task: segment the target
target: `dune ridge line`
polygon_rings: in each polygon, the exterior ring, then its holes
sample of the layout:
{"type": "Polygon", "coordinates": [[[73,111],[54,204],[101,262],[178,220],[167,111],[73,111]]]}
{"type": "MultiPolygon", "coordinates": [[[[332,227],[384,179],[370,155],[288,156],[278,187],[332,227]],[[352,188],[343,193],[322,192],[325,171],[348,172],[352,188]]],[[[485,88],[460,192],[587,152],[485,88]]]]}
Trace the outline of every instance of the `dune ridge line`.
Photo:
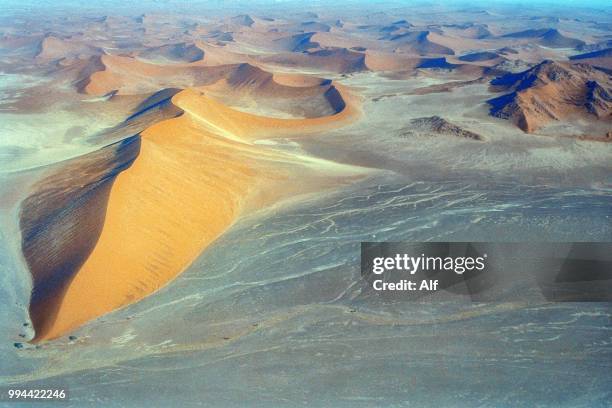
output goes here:
{"type": "MultiPolygon", "coordinates": [[[[137,139],[137,152],[115,172],[102,191],[95,181],[99,174],[103,179],[106,170],[97,173],[85,192],[78,193],[90,200],[74,207],[66,206],[66,198],[58,200],[59,209],[31,219],[32,206],[46,203],[38,199],[22,208],[22,227],[30,222],[32,234],[23,241],[24,254],[35,282],[29,310],[35,331],[34,343],[59,337],[92,319],[137,301],[160,289],[186,269],[201,252],[231,226],[240,215],[302,192],[316,191],[363,173],[363,169],[320,160],[296,155],[252,143],[260,138],[295,137],[341,126],[355,119],[359,112],[349,91],[340,85],[330,84],[325,95],[339,111],[329,116],[301,119],[268,118],[234,110],[206,95],[206,87],[184,89],[171,97],[171,104],[182,112],[178,116],[158,122],[143,131],[137,139]],[[52,255],[57,262],[49,263],[43,246],[59,240],[52,255]],[[70,268],[66,269],[65,257],[71,258],[70,268]],[[300,184],[291,180],[299,174],[300,184]]],[[[77,169],[84,165],[77,160],[71,167],[77,169]]],[[[112,152],[110,161],[116,160],[117,152],[112,152]]],[[[60,198],[67,191],[55,192],[60,198]]],[[[47,185],[55,180],[52,176],[47,185]]]]}

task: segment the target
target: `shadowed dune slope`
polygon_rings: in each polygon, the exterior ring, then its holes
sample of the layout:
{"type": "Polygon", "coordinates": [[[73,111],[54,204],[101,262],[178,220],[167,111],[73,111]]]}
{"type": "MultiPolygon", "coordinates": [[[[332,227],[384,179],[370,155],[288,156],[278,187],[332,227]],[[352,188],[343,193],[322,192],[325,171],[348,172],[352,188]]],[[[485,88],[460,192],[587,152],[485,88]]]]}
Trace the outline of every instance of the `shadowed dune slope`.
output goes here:
{"type": "Polygon", "coordinates": [[[472,62],[489,61],[500,57],[497,53],[488,51],[479,52],[467,54],[462,56],[458,57],[459,60],[467,62],[472,62]]]}
{"type": "Polygon", "coordinates": [[[581,60],[595,58],[612,58],[612,48],[607,48],[607,49],[590,52],[577,55],[575,55],[568,58],[571,60],[581,60]]]}
{"type": "Polygon", "coordinates": [[[50,313],[55,300],[62,297],[68,286],[95,246],[104,223],[107,202],[111,187],[118,173],[129,167],[138,154],[140,147],[140,137],[135,136],[80,158],[72,160],[40,181],[35,188],[36,192],[22,202],[20,221],[22,236],[22,251],[33,278],[33,287],[30,304],[30,311],[34,327],[42,330],[53,322],[54,314],[50,313]],[[78,183],[75,182],[74,175],[78,173],[78,183]]]}
{"type": "MultiPolygon", "coordinates": [[[[117,125],[101,130],[89,138],[93,142],[108,140],[109,142],[121,140],[132,135],[138,134],[150,126],[155,123],[181,115],[182,111],[171,102],[172,97],[182,90],[177,88],[166,88],[154,93],[147,97],[136,106],[132,108],[131,115],[117,125]]],[[[143,96],[113,96],[110,100],[111,102],[116,101],[120,103],[122,98],[138,98],[143,96]]]]}
{"type": "Polygon", "coordinates": [[[572,61],[583,63],[587,63],[594,66],[603,68],[612,71],[612,48],[607,48],[607,49],[590,52],[572,56],[569,59],[572,61]]]}
{"type": "Polygon", "coordinates": [[[310,40],[315,33],[313,32],[308,33],[303,33],[277,39],[272,42],[273,48],[279,51],[300,52],[305,51],[312,48],[317,48],[319,44],[310,40]]]}
{"type": "MultiPolygon", "coordinates": [[[[316,190],[348,177],[356,177],[362,170],[319,160],[315,167],[308,158],[293,155],[252,143],[256,138],[299,135],[341,125],[357,114],[345,90],[330,86],[327,92],[340,111],[332,116],[309,119],[274,119],[238,112],[206,96],[201,89],[187,89],[174,95],[170,102],[183,112],[180,116],[162,121],[148,128],[138,138],[138,155],[129,168],[117,175],[125,166],[110,166],[105,174],[94,173],[92,188],[81,187],[57,191],[58,199],[49,199],[47,191],[55,192],[56,178],[65,178],[78,185],[76,171],[51,176],[23,205],[21,215],[24,234],[23,248],[33,276],[34,287],[30,311],[36,334],[34,342],[58,337],[92,319],[140,299],[161,288],[180,273],[246,209],[257,208],[293,194],[316,190]],[[49,245],[51,236],[60,237],[58,245],[49,245]],[[292,180],[300,173],[299,187],[292,180]],[[101,180],[113,180],[112,184],[104,184],[101,180]]],[[[112,163],[120,157],[118,152],[112,163]]]]}

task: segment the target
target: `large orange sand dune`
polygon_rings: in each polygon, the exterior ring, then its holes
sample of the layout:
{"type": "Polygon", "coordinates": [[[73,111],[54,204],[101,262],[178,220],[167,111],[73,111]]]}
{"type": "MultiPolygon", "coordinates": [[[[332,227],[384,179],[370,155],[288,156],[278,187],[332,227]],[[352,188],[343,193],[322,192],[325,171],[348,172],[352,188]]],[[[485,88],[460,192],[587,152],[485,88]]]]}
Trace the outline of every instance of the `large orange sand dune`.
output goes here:
{"type": "MultiPolygon", "coordinates": [[[[344,103],[342,110],[332,116],[309,119],[271,119],[236,111],[206,96],[201,89],[187,89],[173,96],[172,103],[185,113],[177,117],[162,121],[145,130],[141,135],[140,151],[130,167],[119,174],[105,193],[106,205],[97,239],[89,239],[94,248],[83,248],[89,252],[76,272],[53,291],[41,295],[29,306],[36,333],[34,342],[58,337],[92,319],[140,299],[159,289],[185,269],[205,248],[225,231],[244,210],[257,208],[293,194],[315,190],[348,177],[356,177],[362,170],[327,162],[318,161],[315,166],[310,159],[267,148],[251,143],[258,138],[299,135],[341,125],[355,116],[357,110],[349,103],[344,103]],[[300,173],[299,186],[291,180],[300,173]]],[[[333,87],[343,101],[350,101],[347,91],[333,87]]],[[[28,261],[31,266],[36,263],[38,252],[32,251],[28,261]]],[[[94,200],[94,206],[100,207],[100,201],[94,200]]],[[[67,248],[65,252],[75,252],[75,248],[67,248]]]]}

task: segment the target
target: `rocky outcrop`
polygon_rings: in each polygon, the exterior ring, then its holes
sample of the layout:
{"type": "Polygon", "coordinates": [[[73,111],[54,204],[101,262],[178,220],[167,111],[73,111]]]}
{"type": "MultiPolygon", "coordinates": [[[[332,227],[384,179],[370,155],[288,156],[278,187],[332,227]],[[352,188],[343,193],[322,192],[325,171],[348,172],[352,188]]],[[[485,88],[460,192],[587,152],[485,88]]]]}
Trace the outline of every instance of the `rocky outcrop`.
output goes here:
{"type": "Polygon", "coordinates": [[[469,139],[479,141],[485,141],[484,137],[478,134],[462,128],[449,122],[443,118],[438,116],[433,116],[429,117],[424,117],[411,120],[409,127],[405,128],[401,135],[406,136],[413,134],[429,134],[451,136],[469,139]]]}

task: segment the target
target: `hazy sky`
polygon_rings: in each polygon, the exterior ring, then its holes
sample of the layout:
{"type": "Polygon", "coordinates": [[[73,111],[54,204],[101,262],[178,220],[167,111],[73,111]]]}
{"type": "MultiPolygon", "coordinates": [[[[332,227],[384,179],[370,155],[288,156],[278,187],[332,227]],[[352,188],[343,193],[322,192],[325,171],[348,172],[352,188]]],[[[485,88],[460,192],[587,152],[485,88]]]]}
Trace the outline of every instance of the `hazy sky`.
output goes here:
{"type": "Polygon", "coordinates": [[[339,0],[213,0],[141,0],[132,2],[123,0],[54,0],[0,0],[0,13],[9,9],[77,8],[98,9],[191,9],[196,8],[200,9],[217,8],[240,9],[251,9],[255,7],[264,7],[277,6],[281,7],[294,6],[299,9],[306,9],[338,5],[342,6],[360,4],[367,5],[371,7],[389,7],[440,4],[467,7],[485,7],[509,5],[520,8],[536,5],[552,5],[562,7],[590,7],[612,9],[612,1],[608,0],[438,0],[434,1],[394,0],[353,0],[349,1],[339,0]]]}

